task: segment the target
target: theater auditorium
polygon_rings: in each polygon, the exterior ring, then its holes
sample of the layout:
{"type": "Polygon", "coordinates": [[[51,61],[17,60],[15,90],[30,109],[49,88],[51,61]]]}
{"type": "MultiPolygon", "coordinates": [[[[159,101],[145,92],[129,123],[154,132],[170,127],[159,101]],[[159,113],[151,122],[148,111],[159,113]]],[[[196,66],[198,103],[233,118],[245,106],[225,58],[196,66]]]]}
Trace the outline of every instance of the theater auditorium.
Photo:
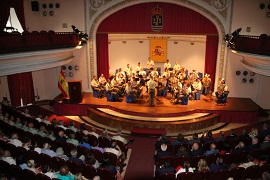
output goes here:
{"type": "Polygon", "coordinates": [[[270,39],[270,0],[152,0],[148,1],[138,0],[52,0],[48,1],[34,0],[1,0],[0,40],[0,172],[1,178],[14,179],[89,179],[100,180],[175,179],[270,179],[270,140],[269,113],[270,39]]]}

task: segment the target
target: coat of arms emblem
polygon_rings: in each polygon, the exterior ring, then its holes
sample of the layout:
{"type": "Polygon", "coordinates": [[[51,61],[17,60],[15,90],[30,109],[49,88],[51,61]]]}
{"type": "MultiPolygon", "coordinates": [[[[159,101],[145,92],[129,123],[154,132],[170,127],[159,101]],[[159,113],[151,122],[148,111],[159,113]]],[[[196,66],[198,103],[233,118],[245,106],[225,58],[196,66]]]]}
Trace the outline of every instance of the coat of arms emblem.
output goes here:
{"type": "Polygon", "coordinates": [[[161,31],[163,27],[163,11],[158,5],[152,9],[152,30],[155,31],[161,31]]]}

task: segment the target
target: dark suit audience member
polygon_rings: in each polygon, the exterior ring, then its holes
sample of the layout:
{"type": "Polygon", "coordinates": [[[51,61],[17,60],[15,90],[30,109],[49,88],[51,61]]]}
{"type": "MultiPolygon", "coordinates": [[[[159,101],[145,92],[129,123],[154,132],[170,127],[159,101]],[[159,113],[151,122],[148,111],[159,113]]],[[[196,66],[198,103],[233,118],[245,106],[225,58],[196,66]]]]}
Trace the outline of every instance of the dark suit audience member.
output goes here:
{"type": "Polygon", "coordinates": [[[198,133],[194,133],[192,137],[193,138],[188,140],[188,144],[192,144],[196,142],[199,143],[200,141],[200,139],[198,137],[198,133]]]}
{"type": "Polygon", "coordinates": [[[214,141],[214,138],[212,136],[212,131],[210,131],[206,130],[201,137],[200,140],[202,144],[209,142],[214,141]]]}
{"type": "Polygon", "coordinates": [[[259,149],[260,146],[258,142],[259,141],[257,137],[253,137],[251,141],[252,141],[251,145],[249,145],[247,146],[247,150],[250,151],[257,149],[259,149]]]}
{"type": "Polygon", "coordinates": [[[200,147],[198,143],[194,143],[192,146],[191,151],[189,153],[190,157],[199,156],[197,155],[202,155],[203,153],[203,151],[200,147]]]}
{"type": "Polygon", "coordinates": [[[235,130],[233,129],[230,130],[230,135],[226,136],[226,140],[228,141],[233,140],[238,138],[238,136],[236,134],[235,130]]]}
{"type": "Polygon", "coordinates": [[[218,142],[226,140],[225,139],[225,135],[223,131],[220,131],[219,133],[219,137],[215,138],[215,142],[218,142]]]}
{"type": "Polygon", "coordinates": [[[161,135],[158,139],[155,144],[155,148],[158,149],[160,149],[161,145],[164,144],[170,144],[172,143],[168,140],[167,139],[165,134],[161,135]]]}
{"type": "Polygon", "coordinates": [[[157,150],[156,154],[154,156],[154,161],[157,162],[161,159],[160,158],[167,156],[171,156],[172,155],[171,152],[167,151],[167,146],[165,143],[161,145],[161,149],[159,150],[157,150]]]}
{"type": "Polygon", "coordinates": [[[270,129],[267,123],[264,123],[262,129],[258,132],[258,136],[261,137],[265,137],[266,135],[270,135],[270,129]]]}
{"type": "Polygon", "coordinates": [[[210,150],[208,150],[205,152],[205,156],[207,156],[211,154],[219,153],[219,151],[220,150],[216,149],[216,144],[212,143],[210,145],[210,150]]]}
{"type": "Polygon", "coordinates": [[[155,171],[155,179],[158,179],[159,176],[164,173],[175,173],[175,170],[171,165],[170,161],[166,161],[162,166],[158,166],[155,171]]]}
{"type": "Polygon", "coordinates": [[[178,152],[175,154],[175,158],[181,156],[189,156],[189,152],[188,154],[186,146],[181,146],[178,148],[178,152]]]}
{"type": "Polygon", "coordinates": [[[260,145],[260,149],[264,150],[265,149],[270,148],[270,135],[266,135],[268,136],[265,136],[264,140],[260,145]]]}
{"type": "Polygon", "coordinates": [[[246,151],[247,149],[244,143],[244,142],[241,141],[241,143],[240,141],[236,147],[232,149],[232,152],[238,153],[239,152],[246,151]]]}
{"type": "Polygon", "coordinates": [[[223,158],[219,157],[218,159],[217,157],[216,163],[211,165],[210,164],[210,168],[209,166],[211,172],[214,172],[218,170],[228,169],[228,166],[223,162],[223,158]]]}

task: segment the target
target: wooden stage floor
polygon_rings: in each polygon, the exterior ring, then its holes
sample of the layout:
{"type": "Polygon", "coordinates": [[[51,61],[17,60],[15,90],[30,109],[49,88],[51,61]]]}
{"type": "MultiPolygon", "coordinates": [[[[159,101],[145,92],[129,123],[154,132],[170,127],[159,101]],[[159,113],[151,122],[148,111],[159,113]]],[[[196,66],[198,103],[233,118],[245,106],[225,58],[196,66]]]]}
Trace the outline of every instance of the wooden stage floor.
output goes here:
{"type": "Polygon", "coordinates": [[[200,100],[189,100],[188,105],[184,105],[178,104],[175,105],[170,102],[171,96],[169,93],[167,97],[158,97],[159,101],[155,100],[155,107],[149,107],[148,98],[148,94],[145,94],[143,99],[135,103],[127,103],[124,96],[123,102],[108,102],[105,96],[101,99],[93,97],[93,94],[90,92],[84,92],[82,102],[78,104],[71,104],[67,101],[62,103],[62,97],[60,96],[56,97],[54,107],[55,111],[62,115],[79,115],[86,116],[88,115],[87,110],[89,108],[108,108],[122,113],[140,116],[155,117],[169,117],[185,115],[199,112],[202,113],[214,113],[223,115],[220,121],[229,122],[235,121],[235,119],[239,119],[239,123],[248,123],[256,121],[258,117],[259,106],[249,98],[240,98],[228,97],[226,105],[217,105],[216,101],[216,97],[212,96],[207,96],[201,95],[200,100]],[[231,114],[228,116],[229,112],[231,114]]]}

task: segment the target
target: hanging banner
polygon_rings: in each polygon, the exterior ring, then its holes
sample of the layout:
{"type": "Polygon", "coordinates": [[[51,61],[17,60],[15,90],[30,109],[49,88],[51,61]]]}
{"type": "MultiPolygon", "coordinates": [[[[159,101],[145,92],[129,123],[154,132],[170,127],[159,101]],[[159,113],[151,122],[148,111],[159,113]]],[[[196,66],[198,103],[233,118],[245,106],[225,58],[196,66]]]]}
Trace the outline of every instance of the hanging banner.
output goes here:
{"type": "Polygon", "coordinates": [[[156,7],[152,9],[152,30],[155,31],[161,31],[163,28],[163,10],[157,5],[156,7]]]}
{"type": "Polygon", "coordinates": [[[167,37],[150,37],[150,58],[155,62],[166,62],[167,58],[167,37]]]}

